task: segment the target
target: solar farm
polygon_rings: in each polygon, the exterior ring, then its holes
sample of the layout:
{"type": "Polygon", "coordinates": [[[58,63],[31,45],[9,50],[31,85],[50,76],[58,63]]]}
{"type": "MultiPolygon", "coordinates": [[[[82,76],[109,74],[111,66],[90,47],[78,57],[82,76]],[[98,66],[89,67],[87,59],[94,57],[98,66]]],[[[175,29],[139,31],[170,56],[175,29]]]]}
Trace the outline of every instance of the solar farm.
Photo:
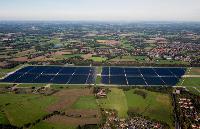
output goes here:
{"type": "Polygon", "coordinates": [[[95,76],[95,68],[93,67],[68,67],[50,66],[27,66],[15,72],[4,79],[3,78],[2,82],[19,83],[43,83],[62,84],[89,84],[94,83],[95,76]]]}
{"type": "Polygon", "coordinates": [[[18,70],[13,73],[9,74],[8,76],[1,80],[1,82],[8,83],[38,83],[61,84],[95,84],[95,81],[97,76],[101,76],[101,84],[110,85],[120,85],[124,86],[128,85],[133,86],[139,85],[144,86],[171,86],[176,85],[179,81],[180,78],[185,74],[186,68],[174,68],[168,67],[164,68],[154,67],[102,67],[102,71],[101,74],[97,74],[97,72],[96,67],[72,67],[50,66],[28,66],[18,70]]]}

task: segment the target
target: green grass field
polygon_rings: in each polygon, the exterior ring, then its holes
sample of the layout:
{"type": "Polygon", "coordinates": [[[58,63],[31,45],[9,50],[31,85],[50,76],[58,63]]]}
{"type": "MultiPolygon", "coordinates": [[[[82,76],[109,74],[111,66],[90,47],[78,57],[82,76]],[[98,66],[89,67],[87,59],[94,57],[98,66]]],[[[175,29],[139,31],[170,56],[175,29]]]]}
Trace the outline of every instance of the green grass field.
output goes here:
{"type": "Polygon", "coordinates": [[[90,57],[92,58],[88,58],[94,61],[95,62],[102,62],[107,60],[107,58],[101,57],[90,57]]]}
{"type": "Polygon", "coordinates": [[[185,77],[181,79],[181,81],[176,85],[178,86],[182,86],[186,87],[189,91],[190,92],[197,95],[200,95],[200,77],[185,77]]]}
{"type": "MultiPolygon", "coordinates": [[[[5,114],[2,112],[0,112],[0,124],[9,124],[9,123],[8,119],[7,119],[5,114]]],[[[1,111],[1,110],[0,109],[0,111],[1,111]]]]}
{"type": "Polygon", "coordinates": [[[83,54],[64,54],[66,55],[62,55],[66,58],[79,57],[83,56],[81,55],[83,54]]]}
{"type": "Polygon", "coordinates": [[[0,119],[1,120],[0,123],[3,121],[7,120],[6,119],[13,125],[18,126],[22,126],[22,125],[27,123],[32,122],[40,118],[47,113],[45,110],[46,107],[51,104],[55,102],[56,102],[57,99],[51,96],[30,95],[26,94],[0,94],[1,116],[1,118],[5,118],[4,119],[0,119]],[[4,114],[2,117],[2,111],[4,114]]]}
{"type": "Polygon", "coordinates": [[[96,100],[94,96],[81,96],[73,105],[72,107],[76,109],[97,109],[98,108],[96,100]]]}
{"type": "Polygon", "coordinates": [[[122,118],[125,117],[127,117],[128,106],[127,104],[126,97],[123,91],[123,90],[116,88],[111,88],[111,92],[107,95],[107,98],[99,99],[97,100],[101,107],[108,109],[116,109],[114,110],[118,111],[118,116],[122,118]]]}
{"type": "Polygon", "coordinates": [[[101,81],[102,77],[101,76],[97,76],[96,79],[95,83],[97,84],[101,84],[101,81]]]}
{"type": "Polygon", "coordinates": [[[76,127],[63,125],[59,124],[51,123],[42,121],[42,122],[39,123],[35,126],[30,129],[76,129],[76,127]]]}
{"type": "Polygon", "coordinates": [[[154,62],[157,64],[183,64],[188,65],[190,63],[182,61],[168,60],[158,59],[158,60],[154,62]]]}
{"type": "Polygon", "coordinates": [[[141,96],[133,93],[135,89],[133,90],[125,91],[126,98],[127,100],[128,108],[142,115],[150,117],[152,119],[160,120],[165,122],[170,125],[171,129],[173,127],[172,125],[173,121],[173,117],[172,116],[173,112],[172,111],[173,107],[172,107],[170,98],[168,95],[155,92],[151,92],[146,90],[142,90],[142,91],[147,93],[147,97],[145,99],[141,96]]]}
{"type": "Polygon", "coordinates": [[[200,88],[200,77],[184,77],[184,79],[183,77],[177,85],[182,86],[197,86],[198,87],[199,86],[200,88]]]}

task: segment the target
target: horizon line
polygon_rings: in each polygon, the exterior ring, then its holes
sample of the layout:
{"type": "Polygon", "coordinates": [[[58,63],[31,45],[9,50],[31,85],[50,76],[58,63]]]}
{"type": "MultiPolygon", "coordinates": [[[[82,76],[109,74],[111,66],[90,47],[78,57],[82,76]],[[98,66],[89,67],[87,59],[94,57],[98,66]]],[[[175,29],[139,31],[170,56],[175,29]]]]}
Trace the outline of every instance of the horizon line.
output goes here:
{"type": "Polygon", "coordinates": [[[116,23],[120,22],[129,23],[146,22],[161,22],[165,23],[163,22],[170,23],[168,22],[183,23],[187,23],[191,22],[196,23],[200,23],[200,19],[199,21],[193,20],[57,20],[43,19],[45,20],[37,19],[19,19],[21,20],[13,19],[7,19],[7,20],[5,19],[1,20],[0,18],[0,22],[118,22],[116,23]]]}

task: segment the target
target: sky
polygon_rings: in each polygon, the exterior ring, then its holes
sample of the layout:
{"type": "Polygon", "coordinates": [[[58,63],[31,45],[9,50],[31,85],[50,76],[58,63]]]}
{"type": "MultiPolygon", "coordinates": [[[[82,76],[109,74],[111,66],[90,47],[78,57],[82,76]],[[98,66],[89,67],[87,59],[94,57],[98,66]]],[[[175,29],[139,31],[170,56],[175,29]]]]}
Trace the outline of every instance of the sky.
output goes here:
{"type": "Polygon", "coordinates": [[[92,20],[99,21],[200,21],[200,0],[0,0],[0,20],[64,20],[68,21],[72,20],[83,20],[88,21],[92,20]]]}

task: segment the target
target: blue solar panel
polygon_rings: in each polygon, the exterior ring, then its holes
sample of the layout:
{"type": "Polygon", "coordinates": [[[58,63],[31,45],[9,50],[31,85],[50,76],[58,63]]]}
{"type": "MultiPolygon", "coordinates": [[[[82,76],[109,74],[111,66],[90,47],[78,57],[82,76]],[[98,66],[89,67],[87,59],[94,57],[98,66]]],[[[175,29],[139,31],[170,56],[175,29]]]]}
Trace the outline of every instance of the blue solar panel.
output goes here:
{"type": "Polygon", "coordinates": [[[75,75],[88,75],[90,73],[91,67],[78,67],[75,72],[75,75]]]}
{"type": "Polygon", "coordinates": [[[87,80],[88,76],[89,75],[73,75],[72,79],[70,80],[69,84],[85,84],[87,80]]]}
{"type": "Polygon", "coordinates": [[[102,78],[101,82],[104,84],[109,84],[109,76],[102,76],[102,78]]]}
{"type": "Polygon", "coordinates": [[[169,68],[170,71],[175,75],[179,77],[185,74],[186,69],[184,68],[169,68]]]}
{"type": "Polygon", "coordinates": [[[63,68],[61,67],[48,66],[46,70],[42,72],[44,73],[42,74],[56,74],[63,68]]]}
{"type": "Polygon", "coordinates": [[[110,73],[111,77],[113,75],[117,75],[117,76],[126,74],[124,72],[124,68],[118,67],[110,67],[110,73]]]}
{"type": "Polygon", "coordinates": [[[95,75],[96,74],[96,70],[93,66],[90,71],[91,76],[92,75],[95,75]]]}
{"type": "Polygon", "coordinates": [[[52,78],[56,75],[42,75],[38,77],[33,81],[36,83],[50,83],[51,79],[54,79],[52,78]]]}
{"type": "Polygon", "coordinates": [[[127,76],[141,76],[141,75],[138,68],[125,68],[126,77],[127,76]]]}
{"type": "Polygon", "coordinates": [[[37,67],[29,71],[28,74],[40,74],[48,68],[49,67],[41,66],[37,66],[37,67]]]}
{"type": "Polygon", "coordinates": [[[165,85],[165,84],[160,77],[146,77],[144,78],[148,85],[165,85]]]}
{"type": "Polygon", "coordinates": [[[109,75],[109,70],[110,72],[109,67],[103,67],[102,69],[102,73],[100,74],[105,75],[109,75]]]}
{"type": "Polygon", "coordinates": [[[29,71],[34,68],[36,67],[33,66],[29,66],[25,67],[15,72],[15,73],[19,74],[23,74],[29,71]]]}
{"type": "Polygon", "coordinates": [[[57,84],[64,84],[68,83],[69,79],[73,76],[71,75],[57,75],[49,82],[57,84]]]}
{"type": "Polygon", "coordinates": [[[90,74],[87,79],[86,83],[89,84],[94,84],[95,83],[95,79],[94,75],[90,74]]]}
{"type": "Polygon", "coordinates": [[[140,68],[140,71],[143,76],[157,76],[157,75],[153,69],[151,68],[140,68]]]}
{"type": "Polygon", "coordinates": [[[71,75],[75,72],[76,68],[77,67],[63,67],[63,69],[58,73],[61,74],[67,74],[71,75]]]}
{"type": "Polygon", "coordinates": [[[171,86],[176,85],[179,81],[179,79],[175,77],[161,77],[163,81],[164,81],[166,85],[170,85],[171,86]]]}
{"type": "Polygon", "coordinates": [[[143,78],[141,77],[127,77],[128,83],[130,85],[146,85],[146,84],[143,78]]]}
{"type": "Polygon", "coordinates": [[[2,82],[15,82],[15,80],[16,80],[21,76],[24,74],[14,74],[16,73],[12,74],[3,79],[2,82]]]}
{"type": "Polygon", "coordinates": [[[110,84],[124,85],[127,85],[127,82],[125,76],[110,76],[110,84]]]}
{"type": "Polygon", "coordinates": [[[160,76],[174,76],[172,72],[168,71],[170,70],[166,68],[154,68],[155,72],[160,76]]]}
{"type": "Polygon", "coordinates": [[[25,74],[19,78],[14,82],[18,83],[32,83],[33,81],[38,75],[34,74],[25,74]]]}

